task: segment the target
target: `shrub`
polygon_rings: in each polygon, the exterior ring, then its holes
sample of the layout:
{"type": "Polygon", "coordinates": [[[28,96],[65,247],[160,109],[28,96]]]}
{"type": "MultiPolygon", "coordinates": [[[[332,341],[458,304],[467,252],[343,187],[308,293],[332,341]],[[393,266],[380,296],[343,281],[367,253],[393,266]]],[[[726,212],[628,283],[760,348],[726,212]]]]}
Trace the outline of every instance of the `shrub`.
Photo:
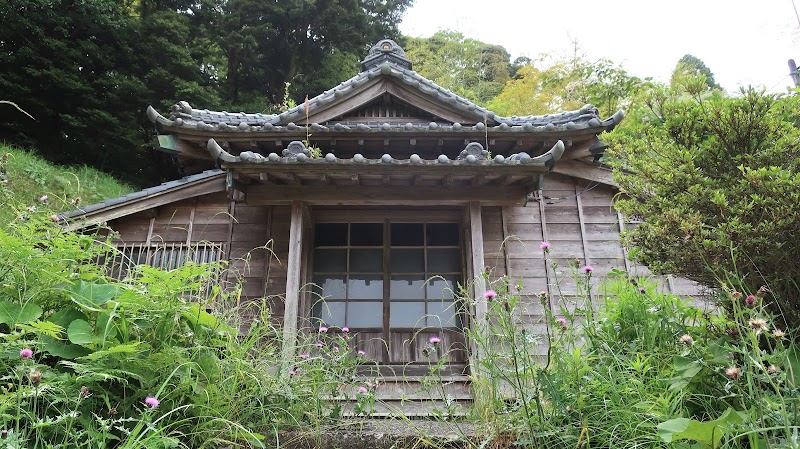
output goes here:
{"type": "Polygon", "coordinates": [[[737,281],[740,289],[754,291],[765,284],[774,294],[767,303],[768,310],[786,323],[798,324],[800,316],[797,280],[800,276],[800,266],[793,259],[800,249],[795,235],[800,218],[800,132],[797,128],[800,99],[796,97],[779,97],[751,89],[743,90],[738,97],[723,97],[717,91],[706,96],[704,84],[697,78],[688,81],[689,96],[678,90],[654,88],[645,101],[648,110],[612,136],[609,160],[614,166],[621,193],[617,206],[628,218],[642,221],[625,236],[638,259],[655,271],[681,275],[710,286],[737,281]]]}

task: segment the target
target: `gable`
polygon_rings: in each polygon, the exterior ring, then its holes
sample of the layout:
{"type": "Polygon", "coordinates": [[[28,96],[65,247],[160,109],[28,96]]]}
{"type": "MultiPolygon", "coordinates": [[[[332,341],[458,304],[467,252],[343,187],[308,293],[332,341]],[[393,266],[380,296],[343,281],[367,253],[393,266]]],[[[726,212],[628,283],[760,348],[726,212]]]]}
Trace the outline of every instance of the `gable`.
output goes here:
{"type": "Polygon", "coordinates": [[[367,122],[371,121],[392,122],[414,122],[427,123],[436,120],[436,115],[412,105],[387,92],[378,98],[363,106],[343,114],[333,120],[344,122],[367,122]]]}

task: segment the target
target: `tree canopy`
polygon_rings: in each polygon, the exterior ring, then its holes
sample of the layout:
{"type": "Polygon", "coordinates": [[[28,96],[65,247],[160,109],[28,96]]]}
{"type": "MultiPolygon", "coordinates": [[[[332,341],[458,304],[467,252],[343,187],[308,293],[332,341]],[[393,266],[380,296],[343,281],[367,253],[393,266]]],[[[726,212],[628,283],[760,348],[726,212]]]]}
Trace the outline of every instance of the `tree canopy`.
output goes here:
{"type": "Polygon", "coordinates": [[[300,101],[357,73],[357,61],[377,39],[396,34],[400,17],[413,0],[300,0],[273,2],[250,0],[149,0],[133,1],[95,0],[6,0],[0,4],[0,89],[4,100],[13,101],[35,118],[34,122],[11,107],[0,109],[0,139],[36,147],[45,157],[60,163],[85,163],[113,173],[142,187],[176,175],[170,161],[151,150],[152,125],[146,120],[144,109],[151,104],[163,110],[180,100],[214,109],[260,111],[273,109],[289,100],[300,101]]]}
{"type": "Polygon", "coordinates": [[[702,60],[690,54],[686,54],[678,60],[675,68],[672,73],[670,84],[673,86],[678,86],[682,78],[700,75],[703,77],[708,90],[717,89],[721,89],[720,85],[716,83],[714,75],[710,69],[705,64],[702,60]]]}
{"type": "Polygon", "coordinates": [[[439,31],[429,38],[407,38],[404,50],[408,58],[413,62],[415,70],[427,78],[459,95],[479,104],[484,105],[501,91],[510,77],[512,68],[509,54],[504,47],[485,43],[465,36],[457,31],[439,31]]]}

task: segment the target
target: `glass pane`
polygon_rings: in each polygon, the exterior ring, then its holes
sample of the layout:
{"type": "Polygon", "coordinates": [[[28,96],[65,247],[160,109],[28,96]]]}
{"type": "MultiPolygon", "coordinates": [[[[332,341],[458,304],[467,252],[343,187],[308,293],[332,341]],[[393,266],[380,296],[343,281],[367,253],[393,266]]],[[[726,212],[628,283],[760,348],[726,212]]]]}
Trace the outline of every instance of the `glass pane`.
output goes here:
{"type": "Polygon", "coordinates": [[[456,312],[457,312],[455,303],[451,302],[429,302],[428,306],[427,327],[460,327],[460,320],[456,312]]]}
{"type": "Polygon", "coordinates": [[[436,274],[457,272],[461,272],[460,254],[460,250],[456,248],[451,249],[429,249],[427,254],[428,258],[428,273],[432,275],[436,274]]]}
{"type": "Polygon", "coordinates": [[[383,328],[383,302],[349,302],[348,309],[347,326],[353,328],[383,328]]]}
{"type": "Polygon", "coordinates": [[[459,277],[455,276],[437,276],[429,279],[426,286],[427,294],[427,299],[435,301],[445,299],[453,299],[459,277]]]}
{"type": "Polygon", "coordinates": [[[379,299],[383,298],[383,277],[380,275],[365,275],[351,274],[348,283],[348,295],[349,299],[379,299]]]}
{"type": "Polygon", "coordinates": [[[321,223],[315,225],[315,246],[347,246],[347,223],[321,223]]]}
{"type": "Polygon", "coordinates": [[[392,275],[390,282],[390,296],[392,300],[399,299],[425,299],[424,282],[424,275],[419,275],[408,275],[404,276],[396,275],[392,275]]]}
{"type": "Polygon", "coordinates": [[[459,227],[457,223],[430,223],[426,225],[427,237],[427,246],[459,246],[459,227]]]}
{"type": "Polygon", "coordinates": [[[352,223],[350,231],[350,246],[383,246],[383,223],[352,223]]]}
{"type": "Polygon", "coordinates": [[[424,327],[425,323],[424,315],[425,313],[425,304],[422,302],[392,302],[390,305],[390,327],[397,328],[413,328],[424,327]]]}
{"type": "Polygon", "coordinates": [[[383,249],[350,249],[350,272],[383,272],[383,249]]]}
{"type": "Polygon", "coordinates": [[[424,272],[424,250],[420,249],[392,249],[390,254],[391,256],[390,267],[392,272],[399,273],[424,272]]]}
{"type": "Polygon", "coordinates": [[[340,276],[334,275],[316,275],[313,277],[314,291],[317,296],[314,299],[315,301],[321,298],[330,299],[346,299],[345,278],[344,274],[340,276]]]}
{"type": "Polygon", "coordinates": [[[313,316],[318,319],[327,326],[332,326],[341,327],[345,325],[345,310],[346,304],[343,302],[332,302],[318,301],[313,307],[312,312],[313,316]]]}
{"type": "Polygon", "coordinates": [[[346,272],[346,249],[316,249],[314,252],[313,272],[337,272],[341,273],[346,272]]]}
{"type": "Polygon", "coordinates": [[[395,224],[391,224],[391,246],[424,246],[423,224],[419,223],[397,223],[395,224]]]}

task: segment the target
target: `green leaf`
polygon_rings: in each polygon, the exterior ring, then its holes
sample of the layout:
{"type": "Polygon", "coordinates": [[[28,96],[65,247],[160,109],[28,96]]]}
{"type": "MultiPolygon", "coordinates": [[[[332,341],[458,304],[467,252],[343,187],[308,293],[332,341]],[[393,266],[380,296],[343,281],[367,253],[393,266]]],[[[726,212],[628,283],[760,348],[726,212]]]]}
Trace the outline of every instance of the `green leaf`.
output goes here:
{"type": "Polygon", "coordinates": [[[87,321],[79,319],[72,322],[68,328],[67,333],[69,341],[75,344],[82,345],[87,345],[93,343],[96,339],[91,326],[87,321]]]}
{"type": "Polygon", "coordinates": [[[54,356],[70,360],[85,356],[91,353],[91,351],[85,347],[74,344],[63,342],[51,337],[46,336],[42,336],[41,339],[43,343],[42,349],[54,356]]]}
{"type": "Polygon", "coordinates": [[[0,324],[6,323],[12,328],[19,324],[30,323],[36,321],[43,313],[42,309],[37,305],[31,302],[28,302],[21,306],[18,304],[3,300],[0,303],[0,324]]]}
{"type": "Polygon", "coordinates": [[[104,284],[92,283],[81,280],[68,288],[71,300],[83,308],[94,311],[100,311],[102,305],[116,297],[120,291],[119,287],[113,284],[104,284]]]}
{"type": "Polygon", "coordinates": [[[725,433],[730,429],[731,425],[741,423],[743,419],[742,413],[734,411],[729,407],[719,418],[713,421],[701,422],[693,419],[685,418],[678,418],[660,423],[657,427],[658,434],[664,442],[669,443],[679,440],[693,440],[703,444],[705,446],[713,449],[717,447],[725,433]]]}
{"type": "Polygon", "coordinates": [[[27,332],[32,332],[42,336],[48,336],[54,338],[59,338],[63,332],[64,328],[56,324],[49,321],[40,321],[38,320],[30,323],[18,324],[18,327],[27,332]]]}

